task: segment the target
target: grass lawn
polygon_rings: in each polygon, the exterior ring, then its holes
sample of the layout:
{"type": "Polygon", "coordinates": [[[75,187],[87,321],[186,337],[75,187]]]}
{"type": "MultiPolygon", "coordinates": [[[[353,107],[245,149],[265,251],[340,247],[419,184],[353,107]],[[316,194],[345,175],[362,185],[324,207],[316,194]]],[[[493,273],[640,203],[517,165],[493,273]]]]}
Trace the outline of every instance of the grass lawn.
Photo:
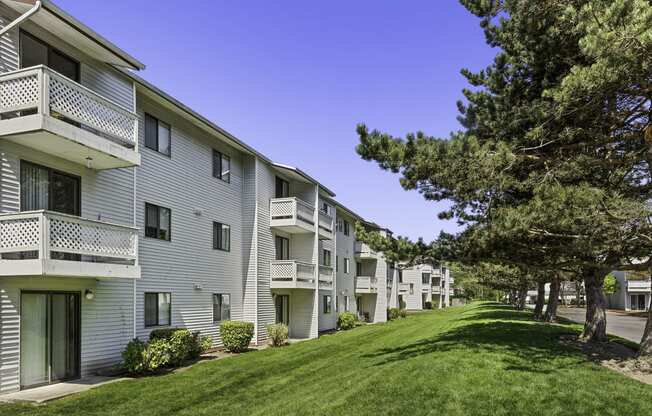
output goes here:
{"type": "Polygon", "coordinates": [[[530,321],[530,312],[516,312],[503,305],[475,303],[469,306],[414,314],[405,319],[378,325],[371,325],[278,349],[270,349],[215,361],[203,362],[184,372],[111,384],[39,407],[28,405],[0,405],[0,415],[165,415],[285,415],[289,414],[360,415],[558,415],[649,415],[652,410],[652,388],[587,361],[580,352],[558,344],[558,336],[578,330],[577,325],[548,325],[530,321]]]}

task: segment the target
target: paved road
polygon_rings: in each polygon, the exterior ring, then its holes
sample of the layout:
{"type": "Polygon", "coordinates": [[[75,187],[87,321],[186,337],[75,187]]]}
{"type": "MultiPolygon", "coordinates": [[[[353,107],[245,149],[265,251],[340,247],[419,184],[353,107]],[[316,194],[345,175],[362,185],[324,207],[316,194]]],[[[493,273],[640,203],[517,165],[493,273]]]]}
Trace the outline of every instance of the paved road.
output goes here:
{"type": "MultiPolygon", "coordinates": [[[[640,342],[645,327],[646,319],[641,317],[629,316],[622,313],[607,311],[607,332],[625,339],[635,342],[640,342]]],[[[569,308],[559,307],[558,311],[558,315],[573,321],[584,324],[586,311],[584,308],[569,308]]]]}

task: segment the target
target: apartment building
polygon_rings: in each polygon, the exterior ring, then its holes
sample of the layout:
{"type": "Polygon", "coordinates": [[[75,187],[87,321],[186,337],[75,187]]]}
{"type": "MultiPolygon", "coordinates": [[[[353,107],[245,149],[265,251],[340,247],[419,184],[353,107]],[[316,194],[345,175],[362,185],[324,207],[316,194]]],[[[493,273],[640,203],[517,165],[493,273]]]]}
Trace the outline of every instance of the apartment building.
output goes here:
{"type": "MultiPolygon", "coordinates": [[[[0,0],[0,394],[84,376],[118,363],[122,349],[134,336],[145,340],[154,328],[183,327],[210,335],[219,346],[219,324],[231,318],[255,323],[254,344],[267,342],[266,325],[277,322],[287,323],[291,338],[306,339],[335,328],[338,311],[355,311],[370,322],[385,322],[387,306],[398,306],[397,270],[382,255],[355,241],[354,224],[364,218],[336,202],[334,192],[301,170],[272,161],[136,74],[146,66],[47,0],[0,0]]],[[[386,234],[391,232],[374,224],[364,223],[386,234]]]]}
{"type": "Polygon", "coordinates": [[[453,296],[453,288],[454,278],[452,277],[448,268],[444,266],[433,266],[429,264],[418,264],[413,266],[402,269],[400,275],[399,291],[398,293],[400,305],[405,308],[411,310],[418,310],[425,309],[426,302],[430,302],[433,308],[439,308],[446,307],[451,305],[451,296],[453,296]]]}
{"type": "Polygon", "coordinates": [[[613,271],[612,273],[616,278],[618,285],[616,292],[610,295],[607,295],[607,299],[609,308],[625,310],[626,311],[645,311],[649,310],[652,294],[652,289],[649,272],[623,271],[613,271]]]}

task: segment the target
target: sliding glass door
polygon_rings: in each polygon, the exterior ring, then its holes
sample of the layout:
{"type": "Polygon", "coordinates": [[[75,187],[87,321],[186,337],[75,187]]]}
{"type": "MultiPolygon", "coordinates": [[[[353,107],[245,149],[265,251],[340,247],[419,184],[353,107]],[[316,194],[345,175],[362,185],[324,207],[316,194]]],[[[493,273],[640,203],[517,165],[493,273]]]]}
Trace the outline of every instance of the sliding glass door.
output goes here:
{"type": "Polygon", "coordinates": [[[30,387],[78,378],[80,373],[80,293],[44,292],[22,292],[21,297],[20,383],[23,388],[30,387]]]}
{"type": "Polygon", "coordinates": [[[275,299],[276,319],[276,323],[282,323],[289,326],[289,295],[276,295],[275,299]]]}

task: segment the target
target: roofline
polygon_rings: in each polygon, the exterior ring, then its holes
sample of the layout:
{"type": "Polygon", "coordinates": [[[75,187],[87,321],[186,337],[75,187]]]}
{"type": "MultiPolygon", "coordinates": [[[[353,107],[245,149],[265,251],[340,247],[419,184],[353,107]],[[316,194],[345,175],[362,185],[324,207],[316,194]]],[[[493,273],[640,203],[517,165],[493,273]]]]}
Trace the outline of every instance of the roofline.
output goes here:
{"type": "Polygon", "coordinates": [[[298,174],[307,180],[319,186],[323,190],[328,193],[330,197],[335,197],[336,195],[335,193],[312,177],[300,169],[295,167],[274,162],[271,164],[276,167],[292,171],[298,174]]]}
{"type": "Polygon", "coordinates": [[[132,72],[121,68],[117,68],[123,73],[132,79],[136,83],[158,95],[201,123],[214,130],[244,149],[251,154],[256,156],[268,163],[274,165],[273,161],[252,147],[242,141],[216,124],[181,102],[169,94],[132,72]]]}
{"type": "Polygon", "coordinates": [[[42,7],[46,9],[67,23],[75,29],[90,38],[100,46],[106,49],[119,57],[135,69],[141,70],[145,69],[145,65],[134,57],[123,50],[81,22],[57,6],[50,0],[42,0],[42,7]]]}

